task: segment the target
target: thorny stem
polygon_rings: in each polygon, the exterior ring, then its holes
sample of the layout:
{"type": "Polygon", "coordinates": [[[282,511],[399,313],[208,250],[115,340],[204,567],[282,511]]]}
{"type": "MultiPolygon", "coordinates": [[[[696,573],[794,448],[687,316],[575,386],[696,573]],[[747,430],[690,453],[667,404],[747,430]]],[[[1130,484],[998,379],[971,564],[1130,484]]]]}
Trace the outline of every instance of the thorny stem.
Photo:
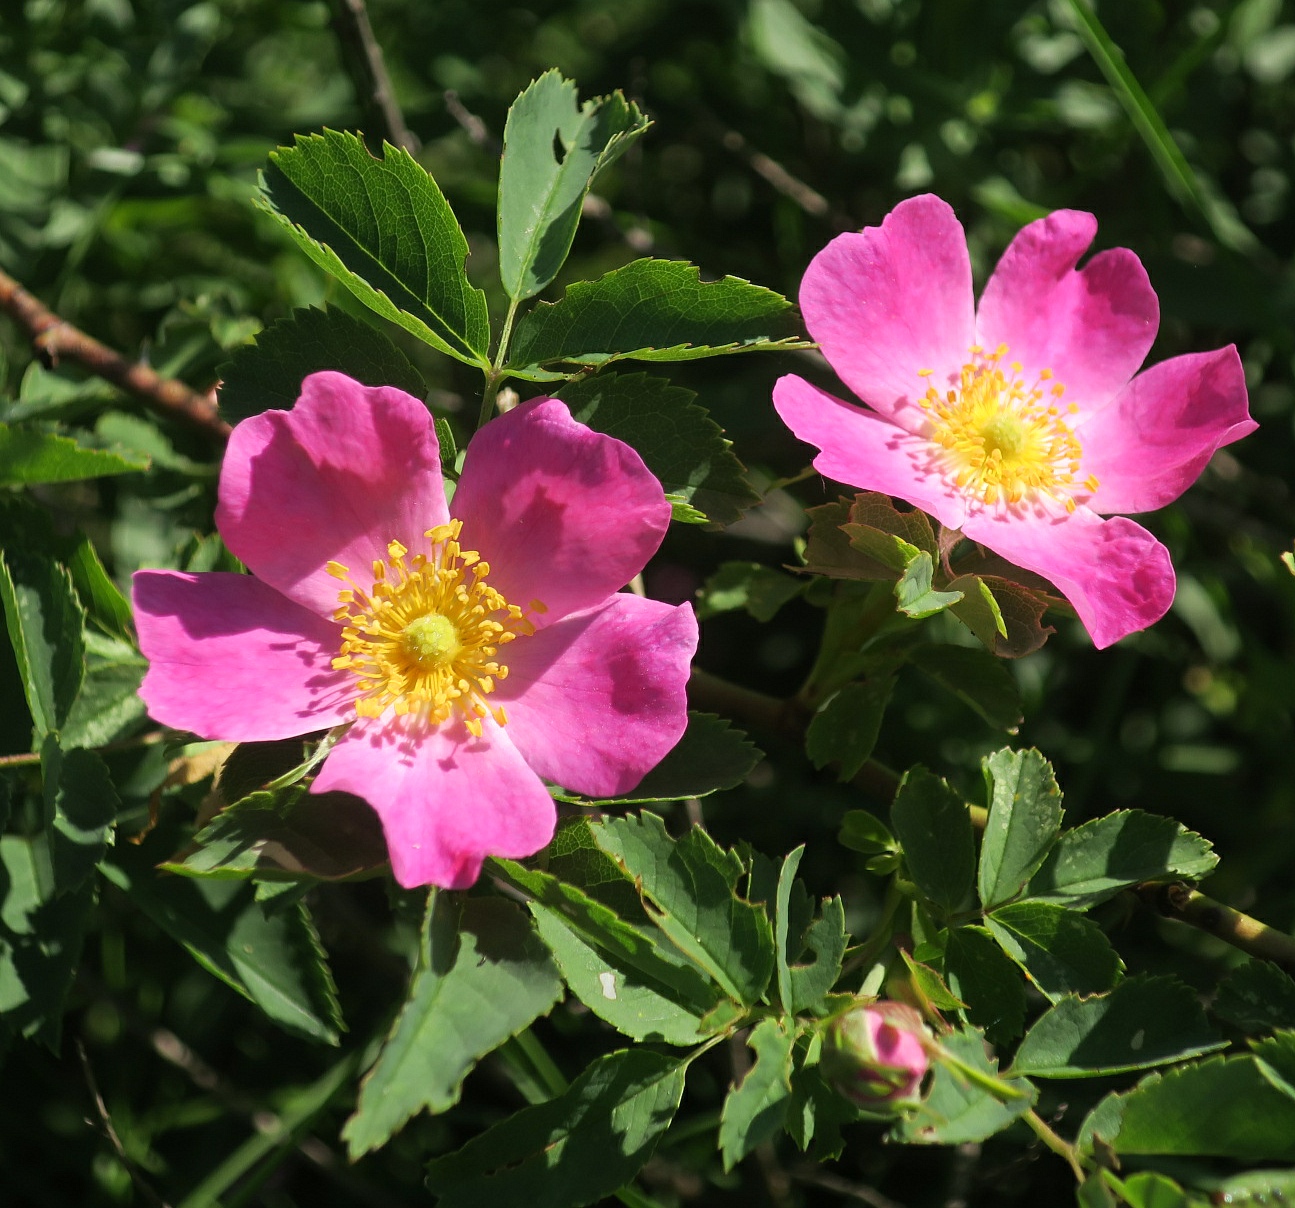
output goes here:
{"type": "Polygon", "coordinates": [[[1169,884],[1145,884],[1135,887],[1134,891],[1141,900],[1164,916],[1195,927],[1259,959],[1272,961],[1295,972],[1295,939],[1256,919],[1221,903],[1180,882],[1169,884]]]}
{"type": "Polygon", "coordinates": [[[374,114],[381,120],[387,140],[413,154],[418,150],[419,142],[407,127],[386,67],[381,48],[373,32],[364,0],[334,0],[335,27],[362,99],[371,106],[374,114]]]}
{"type": "Polygon", "coordinates": [[[137,397],[161,414],[181,419],[221,440],[227,438],[231,428],[219,415],[213,392],[203,396],[176,379],[164,378],[142,362],[132,362],[56,315],[12,278],[0,270],[0,309],[28,333],[35,354],[46,368],[54,368],[63,357],[77,361],[96,375],[137,397]]]}
{"type": "Polygon", "coordinates": [[[1022,1118],[1048,1148],[1066,1160],[1078,1182],[1083,1183],[1087,1176],[1081,1164],[1075,1147],[1064,1140],[1032,1109],[1025,1113],[1022,1118]]]}
{"type": "MultiPolygon", "coordinates": [[[[111,752],[134,749],[158,744],[166,740],[166,733],[159,728],[131,738],[114,741],[91,749],[100,752],[111,752]]],[[[0,769],[10,767],[37,766],[41,761],[41,755],[38,751],[0,755],[0,769]]]]}

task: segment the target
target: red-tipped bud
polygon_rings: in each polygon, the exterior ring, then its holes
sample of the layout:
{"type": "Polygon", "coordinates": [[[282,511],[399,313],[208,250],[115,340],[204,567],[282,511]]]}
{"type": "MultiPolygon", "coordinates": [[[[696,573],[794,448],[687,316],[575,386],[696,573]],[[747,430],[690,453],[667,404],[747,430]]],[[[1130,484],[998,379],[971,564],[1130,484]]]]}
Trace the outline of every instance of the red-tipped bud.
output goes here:
{"type": "Polygon", "coordinates": [[[891,1001],[880,1001],[848,1011],[832,1021],[825,1036],[821,1064],[823,1073],[842,1094],[861,1108],[884,1109],[885,1105],[914,1100],[929,1065],[925,1030],[918,1012],[905,1004],[891,1001]]]}

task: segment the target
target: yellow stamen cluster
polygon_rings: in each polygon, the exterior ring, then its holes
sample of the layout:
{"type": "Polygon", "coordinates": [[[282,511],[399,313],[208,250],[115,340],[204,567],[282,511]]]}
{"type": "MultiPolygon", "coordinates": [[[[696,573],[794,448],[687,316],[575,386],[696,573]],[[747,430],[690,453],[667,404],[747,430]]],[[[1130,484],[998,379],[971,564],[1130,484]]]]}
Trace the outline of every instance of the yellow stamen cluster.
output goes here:
{"type": "MultiPolygon", "coordinates": [[[[942,393],[932,384],[920,404],[931,414],[928,435],[937,448],[940,464],[960,489],[991,505],[1003,501],[1012,506],[1047,496],[1075,511],[1074,492],[1097,490],[1098,482],[1091,474],[1081,480],[1082,447],[1067,421],[1079,408],[1060,404],[1064,389],[1049,369],[1042,370],[1033,386],[1025,383],[1020,362],[1004,363],[1009,348],[1001,343],[992,353],[973,345],[970,360],[961,367],[959,383],[942,393]]],[[[931,370],[920,370],[920,376],[929,377],[931,370]]]]}
{"type": "MultiPolygon", "coordinates": [[[[388,560],[372,563],[372,587],[366,591],[356,584],[348,567],[330,561],[327,571],[348,585],[339,595],[334,619],[343,625],[343,643],[332,667],[351,671],[362,684],[356,707],[358,717],[379,717],[389,708],[399,715],[413,714],[430,724],[442,723],[457,708],[470,732],[479,738],[488,712],[501,726],[508,721],[502,707],[490,708],[484,700],[507,675],[507,666],[496,660],[499,648],[535,630],[523,612],[486,583],[490,568],[477,552],[460,548],[461,521],[456,520],[426,531],[430,553],[412,555],[398,540],[388,543],[388,560]]],[[[531,601],[532,611],[546,611],[538,601],[531,601]]]]}

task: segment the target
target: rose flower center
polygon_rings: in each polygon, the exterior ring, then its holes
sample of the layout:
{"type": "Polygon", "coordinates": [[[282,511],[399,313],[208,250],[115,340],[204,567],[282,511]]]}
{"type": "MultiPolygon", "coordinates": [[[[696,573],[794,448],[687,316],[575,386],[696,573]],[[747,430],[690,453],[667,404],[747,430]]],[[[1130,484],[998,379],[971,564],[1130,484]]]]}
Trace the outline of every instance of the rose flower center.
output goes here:
{"type": "MultiPolygon", "coordinates": [[[[358,717],[379,717],[390,707],[398,715],[413,714],[430,725],[446,721],[457,708],[470,732],[480,738],[482,720],[489,712],[501,726],[508,721],[502,707],[489,707],[484,700],[509,673],[498,657],[499,648],[535,630],[522,611],[486,582],[491,567],[474,551],[460,549],[461,522],[456,520],[426,531],[430,553],[412,555],[398,540],[388,543],[388,560],[372,563],[372,586],[365,591],[352,579],[350,569],[334,561],[328,564],[329,573],[346,583],[333,618],[343,625],[341,651],[332,661],[333,668],[349,670],[361,684],[361,694],[354,703],[358,717]]],[[[532,611],[546,611],[540,601],[531,601],[532,611]]]]}
{"type": "MultiPolygon", "coordinates": [[[[1081,480],[1082,446],[1065,418],[1079,409],[1072,404],[1064,409],[1059,402],[1065,390],[1049,369],[1043,369],[1032,386],[1024,381],[1020,362],[1004,363],[1009,348],[1001,344],[991,354],[973,345],[970,360],[961,367],[958,384],[941,394],[932,384],[920,402],[930,415],[927,435],[937,448],[937,457],[957,488],[991,505],[1001,500],[1010,505],[1047,496],[1063,504],[1070,513],[1075,510],[1074,492],[1095,492],[1099,483],[1091,474],[1081,480]]],[[[931,370],[920,370],[920,376],[929,377],[931,370]]]]}

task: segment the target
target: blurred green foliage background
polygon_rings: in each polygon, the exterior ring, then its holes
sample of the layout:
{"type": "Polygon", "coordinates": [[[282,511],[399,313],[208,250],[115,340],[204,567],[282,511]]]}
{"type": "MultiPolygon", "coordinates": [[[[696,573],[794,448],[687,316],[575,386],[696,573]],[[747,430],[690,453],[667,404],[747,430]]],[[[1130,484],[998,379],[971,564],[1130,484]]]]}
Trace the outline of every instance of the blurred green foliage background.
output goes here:
{"type": "MultiPolygon", "coordinates": [[[[806,262],[836,232],[877,222],[901,197],[931,189],[952,202],[967,227],[980,281],[1020,224],[1061,206],[1096,212],[1100,246],[1131,246],[1146,263],[1164,314],[1152,360],[1235,341],[1245,363],[1259,433],[1221,453],[1185,500],[1149,520],[1179,567],[1179,599],[1163,623],[1099,656],[1070,620],[1044,650],[1013,666],[1028,700],[1018,745],[1037,744],[1056,765],[1071,822],[1127,804],[1174,816],[1214,841],[1224,861],[1208,891],[1288,931],[1295,927],[1294,579],[1278,559],[1293,539],[1295,14],[1278,0],[1102,3],[1099,15],[1189,163],[1203,210],[1169,180],[1075,29],[1068,5],[924,0],[582,0],[522,5],[372,0],[369,13],[420,161],[441,183],[471,241],[470,275],[500,303],[494,271],[494,192],[503,119],[513,96],[544,68],[558,67],[589,95],[623,89],[657,124],[597,185],[571,259],[548,295],[650,251],[794,294],[806,262]]],[[[0,17],[0,266],[73,325],[205,393],[231,350],[295,305],[353,307],[254,205],[256,175],[270,149],[323,126],[363,130],[374,148],[384,132],[335,10],[321,0],[14,0],[0,17]]],[[[421,1164],[521,1102],[497,1062],[483,1065],[452,1118],[416,1120],[389,1148],[349,1169],[335,1144],[355,1074],[333,1095],[332,1072],[384,1029],[401,998],[416,915],[369,882],[312,898],[351,1029],[340,1053],[282,1035],[110,892],[100,902],[58,1057],[29,1042],[11,1047],[0,1075],[0,1203],[49,1206],[151,1204],[103,1134],[91,1086],[98,1089],[129,1159],[168,1204],[390,1205],[426,1203],[421,1164]]],[[[61,526],[88,530],[119,581],[140,565],[165,565],[210,529],[217,448],[181,425],[140,425],[140,404],[75,369],[36,364],[22,332],[0,321],[3,417],[54,416],[152,453],[149,473],[44,492],[61,526]]],[[[804,872],[816,893],[844,892],[856,931],[877,909],[875,884],[834,837],[843,809],[867,803],[767,736],[771,756],[742,788],[707,802],[707,822],[722,842],[744,837],[772,856],[808,841],[804,872]]],[[[832,1176],[909,1206],[1062,1202],[1070,1193],[1061,1163],[997,1139],[978,1152],[903,1153],[861,1126],[832,1176]]],[[[831,383],[821,360],[806,355],[717,359],[676,373],[724,425],[758,484],[798,473],[811,456],[778,425],[768,401],[773,378],[792,369],[831,383]]],[[[815,476],[793,485],[725,534],[677,530],[647,575],[651,594],[685,600],[724,559],[787,563],[807,505],[835,495],[815,476]]],[[[899,769],[920,759],[975,794],[981,755],[1002,742],[956,700],[903,681],[877,753],[899,769]]],[[[792,692],[813,658],[820,614],[798,600],[768,625],[729,615],[704,626],[700,664],[764,691],[792,692]]],[[[665,1203],[749,1203],[770,1193],[748,1167],[721,1175],[703,1110],[721,1094],[700,1069],[688,1086],[698,1128],[677,1124],[646,1176],[665,1203]]],[[[1232,958],[1217,944],[1139,913],[1107,921],[1131,971],[1221,969],[1232,958]]],[[[405,348],[435,384],[432,405],[471,423],[479,381],[412,343],[405,348]]],[[[0,667],[0,753],[26,749],[29,733],[17,678],[0,667]]],[[[588,1017],[561,1008],[542,1030],[556,1057],[597,1044],[588,1017]]],[[[139,785],[138,820],[163,770],[158,751],[113,768],[139,785]]],[[[841,1202],[840,1193],[801,1178],[790,1202],[841,1202]]],[[[202,791],[180,788],[168,809],[187,814],[202,791]]]]}

